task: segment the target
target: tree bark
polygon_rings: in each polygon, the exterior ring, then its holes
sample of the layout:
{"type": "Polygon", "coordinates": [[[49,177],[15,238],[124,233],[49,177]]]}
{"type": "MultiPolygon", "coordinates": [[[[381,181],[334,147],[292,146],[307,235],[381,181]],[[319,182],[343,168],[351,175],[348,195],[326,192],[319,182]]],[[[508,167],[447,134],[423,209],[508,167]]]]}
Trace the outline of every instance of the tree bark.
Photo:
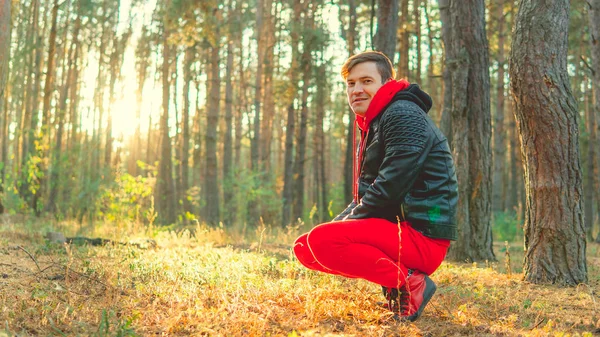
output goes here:
{"type": "Polygon", "coordinates": [[[498,35],[498,49],[497,58],[498,68],[496,86],[496,106],[493,133],[494,148],[493,155],[494,153],[493,162],[492,207],[493,211],[504,211],[505,207],[505,189],[506,185],[504,182],[505,158],[506,148],[505,144],[504,115],[504,101],[505,91],[504,82],[505,72],[504,68],[505,64],[504,53],[504,25],[505,21],[504,12],[504,0],[499,0],[496,4],[496,12],[495,14],[497,26],[496,32],[498,35]]]}
{"type": "Polygon", "coordinates": [[[586,246],[582,199],[582,174],[580,164],[578,118],[577,106],[570,88],[567,70],[567,56],[570,1],[562,0],[550,3],[534,0],[522,0],[514,26],[509,69],[513,94],[516,104],[517,127],[521,138],[525,164],[526,190],[525,243],[525,280],[535,283],[556,283],[566,285],[574,285],[587,282],[587,267],[585,257],[586,246]]]}
{"type": "MultiPolygon", "coordinates": [[[[208,99],[207,112],[207,126],[205,139],[206,145],[206,167],[205,192],[206,208],[205,215],[207,223],[211,225],[218,225],[220,218],[218,178],[217,147],[217,132],[219,119],[220,99],[220,59],[219,55],[220,51],[220,37],[219,29],[216,25],[214,28],[215,38],[210,47],[210,73],[208,82],[210,87],[208,99]]],[[[218,15],[215,9],[214,16],[218,15]]]]}
{"type": "Polygon", "coordinates": [[[398,0],[402,2],[401,3],[400,8],[401,8],[400,31],[400,46],[398,68],[397,74],[396,76],[398,79],[403,78],[409,78],[409,46],[410,39],[408,27],[410,23],[409,13],[408,8],[408,4],[409,0],[398,0]]]}
{"type": "Polygon", "coordinates": [[[34,196],[32,204],[36,216],[40,216],[43,206],[38,202],[49,190],[46,185],[50,182],[47,176],[50,176],[48,168],[49,155],[47,150],[50,146],[51,133],[50,116],[51,102],[54,91],[54,87],[56,48],[58,16],[59,2],[55,0],[52,7],[52,13],[51,26],[49,40],[48,58],[45,79],[42,118],[42,131],[38,139],[42,145],[39,149],[39,154],[42,160],[37,163],[37,170],[44,173],[39,180],[39,188],[34,196]]]}
{"type": "Polygon", "coordinates": [[[51,100],[54,89],[54,75],[56,51],[57,27],[59,1],[55,0],[52,9],[52,24],[50,32],[49,42],[48,57],[44,89],[43,110],[42,114],[43,118],[42,129],[43,127],[43,136],[49,140],[50,116],[50,108],[51,100]]]}
{"type": "Polygon", "coordinates": [[[489,84],[488,47],[485,30],[485,8],[483,0],[456,1],[450,0],[449,17],[452,29],[450,41],[445,41],[446,51],[446,65],[450,69],[452,78],[452,107],[453,151],[459,188],[459,199],[457,212],[458,240],[449,252],[449,258],[456,261],[493,261],[495,258],[492,247],[492,236],[490,220],[491,206],[491,155],[490,142],[491,138],[489,84]]]}
{"type": "MultiPolygon", "coordinates": [[[[21,153],[21,166],[25,168],[32,148],[35,135],[33,125],[34,121],[37,128],[37,113],[33,114],[34,91],[33,91],[36,75],[35,71],[37,68],[35,65],[38,58],[36,57],[42,48],[39,45],[38,48],[32,48],[38,36],[39,6],[38,0],[32,0],[32,22],[31,27],[28,31],[29,40],[28,45],[31,49],[27,56],[28,62],[27,81],[25,101],[25,108],[23,120],[23,137],[21,153]]],[[[21,196],[27,197],[27,185],[24,175],[26,170],[21,170],[22,175],[21,178],[23,182],[19,191],[21,196]]]]}
{"type": "Polygon", "coordinates": [[[183,99],[182,124],[182,139],[181,150],[182,154],[181,159],[181,190],[183,201],[183,209],[184,213],[191,212],[190,203],[188,199],[189,179],[190,131],[189,123],[190,115],[190,100],[189,96],[190,92],[190,86],[192,79],[191,67],[194,61],[195,51],[195,46],[188,46],[185,51],[184,62],[184,76],[183,99]]]}
{"type": "MultiPolygon", "coordinates": [[[[254,110],[253,136],[251,142],[251,170],[259,172],[259,167],[261,137],[260,133],[261,129],[261,99],[262,95],[263,73],[265,53],[264,19],[265,5],[265,0],[257,0],[256,15],[256,31],[255,31],[257,43],[257,68],[255,76],[254,110]]],[[[253,212],[252,207],[251,208],[250,212],[253,212]]],[[[258,220],[256,219],[252,219],[251,221],[258,220]]]]}
{"type": "Polygon", "coordinates": [[[303,85],[302,90],[300,114],[299,129],[297,140],[297,150],[294,162],[294,193],[292,209],[292,213],[293,219],[300,219],[303,217],[304,205],[304,193],[306,149],[306,144],[308,116],[308,102],[310,81],[312,76],[312,59],[313,37],[310,31],[314,25],[314,18],[310,10],[306,12],[304,26],[308,28],[309,32],[305,33],[303,37],[303,51],[301,59],[302,79],[303,85]]]}
{"type": "MultiPolygon", "coordinates": [[[[326,149],[324,128],[325,108],[326,100],[325,96],[327,92],[327,82],[325,76],[320,76],[317,78],[316,109],[315,150],[316,155],[315,158],[316,163],[315,168],[315,172],[318,183],[316,187],[317,196],[316,194],[317,207],[319,211],[319,222],[321,223],[326,221],[328,217],[328,183],[326,173],[326,149]]],[[[318,70],[318,74],[326,74],[326,68],[324,63],[320,63],[318,70]]]]}
{"type": "Polygon", "coordinates": [[[293,5],[293,18],[291,28],[291,65],[288,73],[290,78],[290,83],[287,89],[286,96],[289,99],[287,107],[286,136],[285,144],[284,167],[284,185],[282,195],[283,202],[282,209],[282,225],[287,226],[297,219],[292,218],[292,207],[295,197],[293,192],[294,186],[294,137],[296,125],[296,116],[294,104],[297,95],[298,61],[300,33],[300,19],[303,8],[300,1],[290,1],[293,5]]]}
{"type": "Polygon", "coordinates": [[[169,117],[170,85],[170,67],[171,53],[168,39],[170,35],[170,30],[166,17],[163,22],[163,35],[162,56],[163,60],[162,69],[162,112],[160,120],[160,156],[157,186],[155,190],[155,199],[157,203],[158,214],[161,222],[166,225],[174,224],[176,220],[174,200],[175,201],[172,171],[172,157],[171,140],[169,134],[169,127],[168,123],[169,117]]]}
{"type": "Polygon", "coordinates": [[[454,142],[453,138],[452,117],[452,75],[450,71],[449,53],[450,46],[452,42],[451,19],[450,18],[449,0],[438,0],[438,4],[440,12],[440,19],[442,24],[441,31],[444,44],[444,54],[443,79],[444,86],[443,99],[443,105],[440,118],[440,129],[446,136],[451,147],[452,147],[454,142]]]}
{"type": "MultiPolygon", "coordinates": [[[[353,189],[353,165],[355,154],[353,151],[353,142],[355,123],[354,125],[355,116],[352,110],[346,105],[344,105],[346,111],[348,115],[348,123],[346,127],[346,147],[343,171],[344,177],[344,203],[348,204],[352,201],[353,197],[352,193],[353,189]]],[[[354,0],[347,0],[348,8],[348,28],[343,35],[346,41],[346,46],[349,57],[355,54],[356,46],[356,35],[357,19],[356,4],[354,0]]]]}
{"type": "Polygon", "coordinates": [[[411,82],[419,83],[423,87],[421,65],[422,67],[421,40],[421,17],[420,12],[421,0],[413,0],[413,13],[414,23],[415,45],[415,54],[416,68],[411,82]]]}
{"type": "Polygon", "coordinates": [[[4,105],[6,86],[8,79],[8,74],[10,53],[11,29],[11,0],[0,0],[0,115],[4,116],[0,131],[3,136],[1,140],[2,143],[1,148],[2,155],[0,165],[0,214],[4,214],[4,195],[3,193],[5,184],[5,167],[7,163],[7,143],[8,139],[5,135],[5,131],[7,128],[7,120],[8,111],[4,111],[4,105]]]}
{"type": "Polygon", "coordinates": [[[276,16],[272,14],[273,0],[265,0],[264,22],[263,23],[264,27],[263,31],[265,36],[265,45],[264,66],[263,70],[264,74],[263,81],[263,106],[262,110],[263,114],[261,122],[261,136],[260,166],[262,169],[262,177],[265,182],[272,178],[271,169],[271,146],[273,134],[273,122],[275,115],[275,105],[274,96],[273,79],[275,64],[274,48],[276,43],[275,28],[276,16]]]}
{"type": "Polygon", "coordinates": [[[382,52],[394,63],[396,47],[398,20],[398,0],[377,0],[377,31],[374,38],[375,49],[382,52]]]}
{"type": "MultiPolygon", "coordinates": [[[[597,192],[595,196],[597,203],[597,214],[600,214],[600,181],[599,175],[600,167],[599,157],[597,153],[598,136],[599,126],[596,119],[600,114],[600,0],[588,0],[588,12],[590,36],[590,50],[593,73],[592,84],[594,96],[593,105],[589,112],[589,119],[588,123],[589,127],[589,141],[590,147],[588,155],[588,160],[592,163],[588,167],[589,173],[593,178],[588,184],[597,192]]],[[[593,225],[595,216],[592,208],[590,212],[592,216],[585,214],[589,217],[590,225],[593,225]]],[[[596,242],[600,242],[600,233],[596,238],[596,242]]],[[[593,196],[588,202],[593,204],[593,196]]]]}
{"type": "Polygon", "coordinates": [[[585,202],[584,205],[584,216],[587,238],[588,242],[593,242],[594,208],[594,182],[595,176],[594,176],[596,156],[595,150],[597,142],[596,131],[596,109],[593,107],[592,96],[586,93],[585,96],[585,101],[586,127],[588,134],[587,159],[585,172],[586,176],[584,187],[585,202]]]}
{"type": "Polygon", "coordinates": [[[439,90],[442,86],[438,78],[434,73],[434,69],[438,62],[435,50],[434,37],[434,33],[432,29],[430,14],[430,7],[429,0],[423,2],[424,16],[426,21],[428,45],[428,51],[427,82],[427,87],[432,98],[438,107],[438,108],[431,112],[434,120],[437,124],[439,126],[441,122],[441,114],[442,110],[439,108],[440,104],[439,90]]]}
{"type": "Polygon", "coordinates": [[[233,42],[230,38],[227,44],[227,54],[226,73],[225,77],[226,81],[225,88],[225,128],[223,158],[223,170],[224,192],[224,207],[227,211],[224,212],[224,223],[229,226],[233,224],[233,215],[230,211],[234,196],[233,190],[234,184],[234,179],[232,166],[233,154],[232,134],[233,128],[232,120],[233,120],[232,112],[233,108],[233,92],[232,77],[234,64],[233,63],[233,42]]]}

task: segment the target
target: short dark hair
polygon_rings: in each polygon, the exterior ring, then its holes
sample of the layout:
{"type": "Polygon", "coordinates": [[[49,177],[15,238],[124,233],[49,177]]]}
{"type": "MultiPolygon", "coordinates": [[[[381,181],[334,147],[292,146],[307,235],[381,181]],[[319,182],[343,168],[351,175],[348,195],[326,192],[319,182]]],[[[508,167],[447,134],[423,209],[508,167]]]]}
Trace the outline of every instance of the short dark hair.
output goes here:
{"type": "Polygon", "coordinates": [[[391,78],[395,78],[395,71],[393,67],[392,63],[388,57],[381,52],[377,51],[367,51],[352,56],[348,58],[344,64],[341,69],[341,76],[345,81],[353,67],[361,63],[368,62],[375,62],[377,68],[382,78],[382,82],[384,82],[391,78]]]}

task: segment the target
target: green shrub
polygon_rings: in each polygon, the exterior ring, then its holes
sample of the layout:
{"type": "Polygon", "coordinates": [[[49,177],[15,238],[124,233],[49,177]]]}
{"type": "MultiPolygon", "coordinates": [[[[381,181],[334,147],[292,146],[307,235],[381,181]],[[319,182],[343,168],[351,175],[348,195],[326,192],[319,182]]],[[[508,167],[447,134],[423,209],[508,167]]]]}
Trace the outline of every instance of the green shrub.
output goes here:
{"type": "Polygon", "coordinates": [[[516,212],[496,212],[493,214],[492,229],[493,237],[495,241],[507,241],[512,242],[516,241],[520,237],[522,237],[522,225],[519,221],[516,212]]]}

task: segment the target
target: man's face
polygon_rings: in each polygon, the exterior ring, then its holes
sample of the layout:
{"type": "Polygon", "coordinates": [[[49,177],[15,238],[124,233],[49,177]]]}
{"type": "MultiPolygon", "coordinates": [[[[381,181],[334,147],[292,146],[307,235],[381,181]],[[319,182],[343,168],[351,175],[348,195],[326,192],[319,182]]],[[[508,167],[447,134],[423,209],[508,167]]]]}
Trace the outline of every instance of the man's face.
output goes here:
{"type": "Polygon", "coordinates": [[[360,116],[364,116],[373,97],[379,89],[384,84],[375,62],[364,62],[356,65],[350,71],[346,80],[348,102],[354,113],[360,116]]]}

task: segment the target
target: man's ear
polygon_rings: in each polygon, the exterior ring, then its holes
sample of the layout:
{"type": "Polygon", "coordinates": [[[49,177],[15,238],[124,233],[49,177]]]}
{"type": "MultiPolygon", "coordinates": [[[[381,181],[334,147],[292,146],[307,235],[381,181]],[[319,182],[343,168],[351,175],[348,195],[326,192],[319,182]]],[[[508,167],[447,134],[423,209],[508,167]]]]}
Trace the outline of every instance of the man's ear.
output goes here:
{"type": "Polygon", "coordinates": [[[382,83],[385,84],[394,79],[391,77],[389,78],[382,83]]]}

